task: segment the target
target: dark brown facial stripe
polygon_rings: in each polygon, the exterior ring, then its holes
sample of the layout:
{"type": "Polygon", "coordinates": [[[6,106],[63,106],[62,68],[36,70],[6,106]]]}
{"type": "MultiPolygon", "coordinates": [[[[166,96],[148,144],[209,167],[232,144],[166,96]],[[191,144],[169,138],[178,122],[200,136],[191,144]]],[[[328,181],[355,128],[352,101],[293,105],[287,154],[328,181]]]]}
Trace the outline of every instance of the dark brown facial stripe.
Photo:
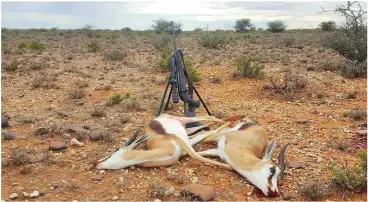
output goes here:
{"type": "Polygon", "coordinates": [[[156,120],[151,120],[153,121],[150,121],[149,125],[150,129],[151,129],[158,134],[165,134],[165,130],[160,122],[156,120]]]}
{"type": "Polygon", "coordinates": [[[268,182],[268,187],[272,187],[272,177],[274,176],[271,175],[267,178],[268,182]]]}
{"type": "Polygon", "coordinates": [[[245,122],[247,123],[243,123],[241,127],[240,126],[239,130],[245,130],[250,127],[258,124],[254,123],[255,122],[245,122]]]}

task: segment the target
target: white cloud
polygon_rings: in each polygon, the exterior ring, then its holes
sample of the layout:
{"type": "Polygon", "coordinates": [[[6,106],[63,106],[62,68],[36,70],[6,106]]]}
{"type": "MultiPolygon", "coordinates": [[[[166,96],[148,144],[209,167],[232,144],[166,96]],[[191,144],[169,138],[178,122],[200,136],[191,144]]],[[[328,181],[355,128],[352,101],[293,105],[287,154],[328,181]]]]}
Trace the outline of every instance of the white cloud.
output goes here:
{"type": "Polygon", "coordinates": [[[9,20],[12,21],[34,21],[50,23],[63,24],[68,24],[74,21],[71,17],[63,15],[46,13],[26,12],[2,12],[2,20],[5,21],[9,20]]]}

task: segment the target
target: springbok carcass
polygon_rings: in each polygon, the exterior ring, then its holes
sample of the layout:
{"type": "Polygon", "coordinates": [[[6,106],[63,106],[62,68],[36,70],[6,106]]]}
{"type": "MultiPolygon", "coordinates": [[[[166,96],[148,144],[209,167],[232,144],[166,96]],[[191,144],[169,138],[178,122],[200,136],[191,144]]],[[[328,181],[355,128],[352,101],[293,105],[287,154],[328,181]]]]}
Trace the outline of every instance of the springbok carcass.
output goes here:
{"type": "Polygon", "coordinates": [[[218,141],[218,149],[211,149],[197,153],[203,156],[210,156],[215,157],[217,156],[227,163],[236,171],[261,190],[264,195],[273,197],[277,196],[278,192],[277,182],[279,177],[282,179],[285,168],[284,156],[286,148],[289,143],[285,144],[281,149],[278,158],[278,165],[274,164],[271,159],[272,154],[276,146],[275,140],[267,141],[267,132],[260,126],[256,123],[248,119],[244,118],[232,127],[222,128],[218,134],[213,134],[204,139],[203,142],[214,141],[218,141]],[[261,158],[262,153],[265,149],[265,154],[263,158],[261,158]]]}
{"type": "Polygon", "coordinates": [[[205,125],[194,128],[185,128],[185,124],[200,121],[210,121],[213,123],[220,122],[224,123],[225,121],[211,116],[203,117],[179,117],[163,114],[149,122],[146,130],[146,134],[137,139],[137,137],[139,130],[120,148],[118,149],[109,156],[98,161],[93,166],[98,169],[120,169],[135,165],[145,167],[155,167],[171,165],[179,160],[179,158],[186,153],[193,158],[203,162],[209,163],[229,169],[233,169],[229,165],[205,158],[196,153],[192,147],[192,145],[196,144],[205,138],[213,134],[217,133],[224,128],[228,126],[229,122],[228,122],[218,129],[199,134],[190,140],[188,136],[200,129],[210,125],[205,125]],[[147,150],[133,150],[137,145],[147,139],[147,150]]]}

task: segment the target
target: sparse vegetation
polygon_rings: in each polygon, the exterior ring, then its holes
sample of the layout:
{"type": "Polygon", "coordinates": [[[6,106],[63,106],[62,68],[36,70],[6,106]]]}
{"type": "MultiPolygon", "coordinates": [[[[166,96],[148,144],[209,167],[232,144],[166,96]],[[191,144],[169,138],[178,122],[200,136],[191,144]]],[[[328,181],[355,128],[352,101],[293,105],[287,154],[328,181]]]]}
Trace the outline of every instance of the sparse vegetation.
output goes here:
{"type": "Polygon", "coordinates": [[[353,109],[347,112],[344,112],[343,115],[344,117],[348,117],[356,121],[361,120],[365,117],[367,116],[366,110],[356,108],[354,109],[353,109]]]}
{"type": "Polygon", "coordinates": [[[230,38],[229,34],[224,31],[219,30],[217,31],[209,31],[208,29],[206,30],[201,32],[199,38],[198,38],[200,45],[204,46],[203,47],[215,49],[215,48],[219,48],[219,46],[223,45],[228,44],[231,42],[231,38],[230,38]]]}
{"type": "Polygon", "coordinates": [[[122,101],[126,99],[130,98],[130,93],[128,92],[129,93],[125,93],[124,96],[121,96],[121,95],[117,93],[113,93],[112,96],[111,96],[106,104],[109,106],[118,104],[122,101]]]}
{"type": "Polygon", "coordinates": [[[168,62],[169,56],[170,58],[173,54],[173,51],[169,48],[168,47],[160,49],[159,54],[160,58],[159,56],[158,65],[158,70],[161,71],[169,71],[169,66],[168,62]]]}
{"type": "Polygon", "coordinates": [[[233,76],[236,77],[242,77],[259,78],[263,78],[264,74],[263,69],[264,69],[264,65],[260,64],[259,62],[252,58],[245,56],[241,56],[236,58],[235,63],[237,70],[234,74],[233,76]]]}
{"type": "Polygon", "coordinates": [[[91,42],[87,44],[88,51],[91,52],[97,52],[100,48],[100,46],[97,40],[92,40],[91,42]]]}
{"type": "Polygon", "coordinates": [[[166,34],[161,34],[157,36],[154,36],[152,40],[152,45],[153,43],[154,48],[160,51],[164,49],[165,49],[169,48],[167,47],[169,43],[171,40],[171,39],[170,35],[166,34]]]}
{"type": "Polygon", "coordinates": [[[187,70],[188,76],[191,80],[191,81],[195,83],[196,82],[200,81],[200,74],[198,70],[190,65],[187,65],[190,67],[187,67],[187,70]]]}
{"type": "Polygon", "coordinates": [[[242,18],[244,19],[240,19],[236,21],[234,28],[237,32],[247,32],[253,29],[255,29],[254,25],[252,23],[251,25],[251,20],[248,18],[242,18]]]}
{"type": "Polygon", "coordinates": [[[83,89],[76,89],[78,90],[74,90],[70,92],[70,98],[73,99],[82,99],[85,95],[85,93],[83,89]]]}
{"type": "Polygon", "coordinates": [[[45,50],[46,48],[44,44],[42,42],[38,41],[31,41],[28,46],[29,49],[34,51],[41,52],[45,50]]]}
{"type": "Polygon", "coordinates": [[[150,197],[154,197],[159,199],[163,199],[165,197],[165,193],[168,189],[168,188],[159,182],[155,181],[154,181],[150,183],[148,187],[148,196],[150,197]]]}
{"type": "Polygon", "coordinates": [[[315,201],[320,199],[326,195],[327,190],[322,182],[318,181],[312,181],[314,182],[310,182],[304,185],[300,188],[300,193],[309,200],[311,201],[315,201]]]}
{"type": "Polygon", "coordinates": [[[94,108],[91,112],[91,116],[94,117],[102,117],[106,115],[106,114],[103,107],[98,107],[94,108]]]}
{"type": "Polygon", "coordinates": [[[28,154],[26,150],[22,149],[14,149],[12,152],[11,156],[7,163],[7,165],[11,166],[13,165],[17,166],[21,165],[28,164],[31,162],[30,156],[28,154]]]}
{"type": "Polygon", "coordinates": [[[350,190],[358,193],[366,190],[367,186],[367,151],[361,150],[360,149],[357,153],[358,162],[354,165],[355,166],[349,167],[346,162],[344,163],[340,166],[334,165],[336,164],[331,164],[327,167],[332,171],[332,181],[337,184],[341,188],[346,190],[350,190]]]}
{"type": "Polygon", "coordinates": [[[7,71],[13,71],[17,70],[20,63],[19,63],[17,59],[13,58],[10,62],[6,63],[5,64],[3,67],[4,70],[7,71]]]}
{"type": "MultiPolygon", "coordinates": [[[[335,50],[340,54],[349,60],[352,60],[345,67],[342,71],[342,75],[350,78],[361,77],[365,77],[367,73],[367,33],[366,14],[366,10],[361,6],[359,2],[355,1],[353,2],[347,2],[347,5],[341,5],[336,7],[332,12],[338,13],[345,17],[345,21],[342,26],[338,29],[332,34],[326,37],[322,44],[326,47],[335,50]]],[[[329,12],[328,10],[323,12],[329,12]]]]}
{"type": "Polygon", "coordinates": [[[319,26],[320,26],[323,31],[332,31],[336,30],[337,26],[336,28],[336,23],[333,21],[323,21],[325,22],[321,22],[319,26]]]}
{"type": "Polygon", "coordinates": [[[268,28],[267,30],[271,32],[277,33],[278,32],[283,32],[286,28],[287,27],[284,21],[279,20],[275,20],[275,21],[268,22],[267,24],[268,28]]]}
{"type": "Polygon", "coordinates": [[[270,84],[265,84],[264,89],[270,90],[275,93],[278,93],[289,99],[293,99],[293,97],[294,93],[303,89],[307,86],[308,82],[307,77],[303,76],[299,69],[288,68],[283,74],[281,78],[276,76],[272,76],[269,78],[270,84]]]}
{"type": "Polygon", "coordinates": [[[25,41],[21,41],[18,45],[18,48],[21,49],[27,48],[28,45],[27,44],[25,41]]]}
{"type": "MultiPolygon", "coordinates": [[[[171,34],[171,31],[170,22],[163,19],[158,19],[160,20],[154,20],[155,25],[152,25],[152,27],[156,32],[157,33],[166,33],[164,32],[171,34]]],[[[182,24],[175,21],[173,27],[174,25],[175,34],[180,34],[182,31],[181,26],[182,28],[182,24]]]]}
{"type": "Polygon", "coordinates": [[[116,61],[114,60],[122,61],[126,56],[127,58],[127,54],[118,50],[110,50],[112,51],[108,51],[104,53],[104,59],[109,60],[116,61]]]}
{"type": "Polygon", "coordinates": [[[346,100],[347,99],[354,99],[358,97],[359,93],[357,90],[351,90],[353,91],[349,91],[345,93],[346,100]]]}
{"type": "Polygon", "coordinates": [[[345,141],[339,140],[341,141],[335,141],[333,145],[335,149],[342,151],[346,151],[346,150],[349,146],[347,142],[345,141]]]}
{"type": "Polygon", "coordinates": [[[282,42],[285,47],[290,47],[294,45],[296,40],[297,39],[293,36],[285,36],[282,38],[282,42]]]}

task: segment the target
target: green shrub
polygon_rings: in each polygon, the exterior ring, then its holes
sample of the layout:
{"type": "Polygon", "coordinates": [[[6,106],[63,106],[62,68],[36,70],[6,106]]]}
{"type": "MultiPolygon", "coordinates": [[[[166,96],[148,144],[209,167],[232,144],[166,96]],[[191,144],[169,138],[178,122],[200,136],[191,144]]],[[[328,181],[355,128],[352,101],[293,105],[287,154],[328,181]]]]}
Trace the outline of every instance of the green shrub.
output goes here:
{"type": "Polygon", "coordinates": [[[117,93],[113,93],[112,96],[111,96],[106,104],[110,106],[113,105],[118,104],[125,99],[131,98],[129,97],[131,96],[129,92],[127,93],[125,93],[124,96],[121,96],[121,95],[117,93]]]}
{"type": "Polygon", "coordinates": [[[121,31],[125,32],[129,32],[127,33],[134,31],[129,27],[125,27],[121,29],[121,31]]]}
{"type": "Polygon", "coordinates": [[[2,42],[1,44],[1,48],[2,52],[9,50],[8,49],[7,45],[5,44],[7,43],[2,42]]]}
{"type": "Polygon", "coordinates": [[[347,190],[351,190],[359,193],[360,192],[365,191],[367,187],[367,151],[361,150],[360,149],[357,153],[358,160],[356,164],[352,167],[348,167],[346,163],[339,167],[334,164],[330,164],[328,167],[332,172],[332,179],[336,184],[342,188],[347,190]]]}
{"type": "Polygon", "coordinates": [[[5,71],[15,71],[18,67],[20,63],[15,59],[12,59],[10,62],[5,64],[3,68],[4,68],[5,71]]]}
{"type": "Polygon", "coordinates": [[[168,59],[173,55],[173,51],[170,48],[166,47],[167,48],[163,48],[159,50],[159,57],[160,55],[158,62],[158,66],[160,71],[169,71],[168,59]]]}
{"type": "Polygon", "coordinates": [[[21,41],[18,46],[19,49],[27,48],[27,43],[25,41],[21,41]]]}
{"type": "Polygon", "coordinates": [[[90,52],[97,52],[100,48],[99,44],[97,40],[92,40],[91,42],[87,44],[88,50],[90,52]]]}
{"type": "Polygon", "coordinates": [[[366,76],[367,72],[366,68],[367,52],[367,31],[366,14],[366,10],[364,10],[364,6],[361,6],[359,2],[356,1],[352,2],[347,1],[347,5],[343,5],[337,6],[333,12],[338,13],[345,17],[345,21],[340,28],[336,30],[333,34],[327,36],[322,43],[323,46],[330,48],[336,51],[343,56],[349,60],[354,61],[355,65],[347,65],[345,69],[342,72],[343,75],[346,75],[351,78],[363,76],[366,76]]]}
{"type": "Polygon", "coordinates": [[[348,117],[356,121],[360,120],[367,116],[366,110],[361,109],[357,108],[356,108],[354,109],[353,109],[347,112],[344,112],[343,115],[344,117],[348,117]]]}
{"type": "Polygon", "coordinates": [[[289,47],[293,46],[295,44],[296,38],[293,36],[285,36],[282,38],[282,42],[284,46],[289,47]]]}
{"type": "Polygon", "coordinates": [[[166,48],[171,40],[171,39],[170,35],[166,34],[163,34],[153,37],[152,42],[155,49],[160,50],[166,48]]]}
{"type": "Polygon", "coordinates": [[[323,31],[334,31],[336,28],[336,23],[333,21],[324,21],[326,22],[321,22],[319,26],[320,26],[323,31]]]}
{"type": "MultiPolygon", "coordinates": [[[[166,33],[164,32],[171,34],[171,29],[170,22],[162,19],[158,19],[160,20],[154,20],[154,24],[155,23],[152,27],[156,32],[157,33],[166,33]]],[[[180,34],[182,31],[181,26],[182,28],[182,24],[180,23],[174,22],[174,26],[175,34],[180,34]]]]}
{"type": "Polygon", "coordinates": [[[117,60],[122,61],[127,55],[126,53],[116,50],[111,50],[113,51],[108,51],[104,53],[104,59],[109,60],[117,60]]]}
{"type": "Polygon", "coordinates": [[[231,42],[231,38],[229,36],[226,32],[220,30],[216,31],[211,31],[207,30],[200,33],[199,39],[198,39],[201,46],[208,48],[218,48],[219,45],[222,45],[227,44],[231,42]]]}
{"type": "Polygon", "coordinates": [[[188,75],[192,82],[195,82],[193,83],[200,81],[200,79],[201,75],[197,68],[194,68],[192,64],[191,60],[185,60],[185,66],[187,70],[188,75]]]}
{"type": "Polygon", "coordinates": [[[254,59],[250,58],[246,56],[241,56],[236,58],[235,62],[236,68],[237,66],[237,71],[234,75],[234,77],[245,77],[258,78],[262,78],[264,75],[263,68],[264,70],[264,65],[259,63],[259,62],[254,59]]]}
{"type": "Polygon", "coordinates": [[[284,21],[278,20],[274,20],[276,21],[267,22],[268,28],[268,30],[275,33],[278,32],[283,32],[286,28],[288,26],[286,26],[284,21]]]}
{"type": "Polygon", "coordinates": [[[234,27],[237,32],[247,32],[254,28],[254,26],[255,25],[251,24],[251,20],[248,18],[245,18],[237,20],[235,25],[234,27]]]}
{"type": "Polygon", "coordinates": [[[85,95],[85,93],[83,89],[76,89],[78,90],[74,90],[70,92],[70,98],[73,99],[80,99],[84,97],[85,95]]]}
{"type": "Polygon", "coordinates": [[[45,50],[45,48],[46,48],[44,44],[39,41],[31,41],[28,46],[28,48],[32,50],[41,52],[45,50]]]}

